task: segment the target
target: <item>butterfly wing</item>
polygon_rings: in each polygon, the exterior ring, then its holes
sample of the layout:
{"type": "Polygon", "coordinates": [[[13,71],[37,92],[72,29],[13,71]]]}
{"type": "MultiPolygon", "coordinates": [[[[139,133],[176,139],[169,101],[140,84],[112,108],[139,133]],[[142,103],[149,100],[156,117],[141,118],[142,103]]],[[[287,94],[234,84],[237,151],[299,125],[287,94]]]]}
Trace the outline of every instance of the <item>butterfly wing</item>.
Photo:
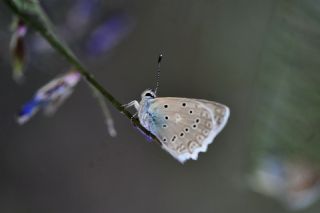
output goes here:
{"type": "Polygon", "coordinates": [[[229,115],[229,108],[219,103],[203,100],[165,97],[166,98],[156,98],[151,101],[146,113],[139,115],[140,122],[156,136],[162,144],[163,148],[167,151],[174,157],[182,163],[189,159],[197,160],[199,152],[205,152],[209,144],[213,141],[216,136],[223,128],[227,122],[229,115]]]}
{"type": "Polygon", "coordinates": [[[216,102],[200,99],[198,99],[196,100],[206,105],[213,113],[214,119],[216,123],[217,127],[216,132],[217,130],[217,134],[223,129],[227,122],[230,115],[230,109],[226,106],[222,104],[216,102]]]}

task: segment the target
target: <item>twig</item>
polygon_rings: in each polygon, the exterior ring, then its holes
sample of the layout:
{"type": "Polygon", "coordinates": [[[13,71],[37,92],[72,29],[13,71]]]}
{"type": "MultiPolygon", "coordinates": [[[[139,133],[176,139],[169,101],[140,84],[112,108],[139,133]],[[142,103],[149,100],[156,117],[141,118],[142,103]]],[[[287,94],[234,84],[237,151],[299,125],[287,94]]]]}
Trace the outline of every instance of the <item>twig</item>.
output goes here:
{"type": "Polygon", "coordinates": [[[51,29],[51,23],[49,19],[40,6],[37,0],[5,0],[4,1],[15,14],[21,18],[24,22],[42,35],[54,49],[62,55],[71,64],[75,67],[87,82],[91,86],[95,88],[103,97],[109,100],[114,107],[132,121],[134,125],[138,127],[143,133],[152,138],[159,143],[161,142],[150,132],[141,125],[138,119],[132,118],[132,114],[124,108],[122,104],[107,91],[81,63],[71,50],[58,39],[55,34],[51,29]]]}

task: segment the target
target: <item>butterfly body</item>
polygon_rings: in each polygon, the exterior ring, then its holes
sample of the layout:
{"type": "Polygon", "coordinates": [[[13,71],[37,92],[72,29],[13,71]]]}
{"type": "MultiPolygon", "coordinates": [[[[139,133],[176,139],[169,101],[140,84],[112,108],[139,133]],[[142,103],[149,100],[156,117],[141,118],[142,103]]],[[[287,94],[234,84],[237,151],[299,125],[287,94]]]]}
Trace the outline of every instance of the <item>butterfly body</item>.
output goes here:
{"type": "Polygon", "coordinates": [[[156,136],[161,143],[163,148],[167,151],[174,157],[182,163],[189,159],[197,160],[199,152],[205,152],[209,144],[213,141],[215,137],[224,127],[227,122],[229,115],[229,108],[224,105],[215,102],[197,99],[166,97],[156,97],[154,93],[150,90],[146,90],[142,95],[142,99],[139,103],[135,101],[128,104],[135,106],[138,112],[138,117],[141,124],[143,126],[156,136]]]}

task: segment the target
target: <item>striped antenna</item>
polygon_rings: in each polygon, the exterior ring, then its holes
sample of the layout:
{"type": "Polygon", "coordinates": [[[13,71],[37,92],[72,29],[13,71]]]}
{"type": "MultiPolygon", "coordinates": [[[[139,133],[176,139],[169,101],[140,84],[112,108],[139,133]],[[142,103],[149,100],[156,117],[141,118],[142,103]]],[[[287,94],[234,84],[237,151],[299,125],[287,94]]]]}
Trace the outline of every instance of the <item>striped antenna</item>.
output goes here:
{"type": "Polygon", "coordinates": [[[160,68],[161,62],[163,55],[164,54],[160,53],[158,59],[158,63],[156,77],[156,85],[154,93],[157,95],[157,92],[159,88],[160,76],[160,68]]]}

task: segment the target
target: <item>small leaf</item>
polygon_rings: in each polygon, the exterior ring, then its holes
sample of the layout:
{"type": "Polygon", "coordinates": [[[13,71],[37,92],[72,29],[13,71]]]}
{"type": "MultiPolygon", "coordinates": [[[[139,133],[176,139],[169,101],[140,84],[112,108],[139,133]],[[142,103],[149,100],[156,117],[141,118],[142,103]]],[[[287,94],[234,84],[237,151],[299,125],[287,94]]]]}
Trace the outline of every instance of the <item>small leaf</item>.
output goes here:
{"type": "Polygon", "coordinates": [[[105,119],[105,123],[107,127],[108,132],[111,137],[116,137],[117,135],[117,134],[116,130],[114,126],[114,122],[112,116],[108,107],[106,101],[105,97],[100,94],[95,88],[90,85],[90,89],[91,87],[94,94],[97,99],[100,106],[105,119]]]}

